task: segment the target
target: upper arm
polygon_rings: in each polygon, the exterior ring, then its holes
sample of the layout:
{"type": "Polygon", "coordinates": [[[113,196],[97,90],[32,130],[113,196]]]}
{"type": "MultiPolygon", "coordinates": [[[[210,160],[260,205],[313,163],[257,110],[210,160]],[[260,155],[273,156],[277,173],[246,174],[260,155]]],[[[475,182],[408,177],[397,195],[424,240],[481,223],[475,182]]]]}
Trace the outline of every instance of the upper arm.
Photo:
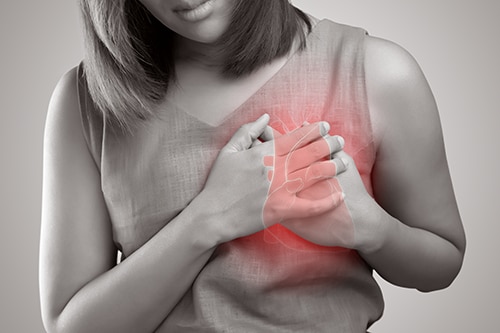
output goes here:
{"type": "Polygon", "coordinates": [[[437,107],[428,83],[415,60],[402,48],[390,42],[368,36],[366,43],[366,57],[365,63],[368,100],[374,126],[374,132],[377,148],[377,154],[372,176],[375,199],[387,212],[409,226],[430,231],[452,243],[463,253],[465,246],[465,237],[453,190],[445,153],[443,138],[437,107]]]}
{"type": "Polygon", "coordinates": [[[89,151],[83,135],[77,93],[76,69],[73,69],[62,77],[54,91],[49,106],[46,122],[44,142],[42,220],[40,246],[40,288],[42,307],[42,315],[45,322],[54,320],[74,294],[89,281],[111,268],[114,264],[116,252],[113,244],[110,223],[101,190],[99,172],[89,151]]]}

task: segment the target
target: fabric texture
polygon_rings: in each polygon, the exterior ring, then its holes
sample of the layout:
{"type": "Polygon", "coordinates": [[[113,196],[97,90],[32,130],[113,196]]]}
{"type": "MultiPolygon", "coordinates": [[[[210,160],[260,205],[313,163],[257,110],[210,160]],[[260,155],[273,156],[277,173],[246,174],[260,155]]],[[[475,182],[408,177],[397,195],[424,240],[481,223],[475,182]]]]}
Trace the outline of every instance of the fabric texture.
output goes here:
{"type": "MultiPolygon", "coordinates": [[[[217,126],[207,124],[193,117],[175,105],[167,103],[159,118],[148,122],[130,134],[111,130],[92,106],[80,65],[78,82],[83,129],[89,149],[101,174],[102,188],[112,222],[114,241],[125,258],[135,251],[187,206],[201,190],[218,152],[241,125],[254,120],[264,113],[271,115],[271,126],[285,134],[306,122],[327,121],[332,125],[330,133],[342,135],[346,140],[345,151],[353,156],[368,192],[372,191],[370,176],[375,156],[375,151],[366,97],[364,74],[364,30],[322,19],[308,36],[306,49],[295,53],[288,61],[268,82],[217,126]]],[[[372,270],[355,251],[336,247],[323,247],[307,242],[278,224],[261,232],[219,246],[190,289],[160,326],[158,332],[363,332],[382,315],[384,305],[380,290],[372,276],[372,270]]]]}

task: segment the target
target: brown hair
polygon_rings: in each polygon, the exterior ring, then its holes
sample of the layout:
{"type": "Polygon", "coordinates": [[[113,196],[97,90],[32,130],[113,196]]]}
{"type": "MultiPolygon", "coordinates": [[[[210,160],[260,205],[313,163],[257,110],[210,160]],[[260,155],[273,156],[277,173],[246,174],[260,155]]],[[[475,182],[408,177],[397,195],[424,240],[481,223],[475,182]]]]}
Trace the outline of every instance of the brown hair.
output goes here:
{"type": "MultiPolygon", "coordinates": [[[[126,129],[132,129],[139,119],[147,119],[154,115],[154,106],[164,97],[170,82],[175,79],[172,51],[174,33],[157,20],[138,0],[79,0],[84,29],[85,54],[84,71],[90,94],[96,106],[104,115],[108,121],[126,129]]],[[[306,33],[311,31],[310,19],[304,13],[290,4],[288,0],[237,0],[229,27],[218,42],[224,51],[225,63],[223,74],[229,77],[237,77],[248,74],[256,69],[289,52],[298,35],[301,42],[301,49],[305,47],[306,33]]]]}

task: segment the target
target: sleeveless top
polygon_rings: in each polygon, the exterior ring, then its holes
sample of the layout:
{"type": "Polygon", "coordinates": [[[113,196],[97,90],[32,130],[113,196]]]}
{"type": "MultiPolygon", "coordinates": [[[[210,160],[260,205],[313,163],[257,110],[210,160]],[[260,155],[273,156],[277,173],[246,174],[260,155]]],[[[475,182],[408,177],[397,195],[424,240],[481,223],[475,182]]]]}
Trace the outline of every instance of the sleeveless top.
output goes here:
{"type": "MultiPolygon", "coordinates": [[[[241,125],[254,120],[264,113],[271,115],[271,126],[284,133],[299,127],[305,122],[329,121],[332,133],[345,137],[345,151],[353,157],[368,191],[372,193],[370,175],[375,157],[375,151],[365,89],[364,70],[364,30],[321,20],[307,37],[307,48],[293,54],[283,67],[260,89],[216,126],[204,123],[167,100],[162,106],[161,115],[128,134],[112,130],[93,107],[80,64],[78,84],[83,131],[90,151],[100,171],[102,189],[112,223],[114,242],[125,258],[135,251],[187,206],[202,188],[218,152],[241,125]]],[[[372,276],[372,270],[354,250],[313,244],[292,233],[279,224],[261,232],[226,243],[218,247],[191,287],[156,331],[165,332],[363,332],[382,315],[384,304],[380,290],[372,276]]]]}

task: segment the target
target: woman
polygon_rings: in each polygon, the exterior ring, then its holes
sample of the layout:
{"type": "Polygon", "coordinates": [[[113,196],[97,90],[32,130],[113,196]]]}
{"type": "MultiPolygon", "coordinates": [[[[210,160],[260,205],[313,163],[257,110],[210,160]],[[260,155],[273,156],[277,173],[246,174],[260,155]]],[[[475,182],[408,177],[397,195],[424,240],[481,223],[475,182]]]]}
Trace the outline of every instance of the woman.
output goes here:
{"type": "Polygon", "coordinates": [[[82,64],[61,78],[52,98],[46,125],[40,274],[42,314],[48,332],[363,332],[383,314],[383,299],[371,274],[373,269],[395,285],[430,291],[447,287],[459,272],[465,249],[465,238],[451,184],[435,102],[418,65],[403,49],[387,41],[367,36],[363,30],[309,17],[284,0],[124,1],[81,0],[86,33],[86,57],[82,64]],[[123,254],[118,265],[116,256],[118,250],[123,254]]]}

